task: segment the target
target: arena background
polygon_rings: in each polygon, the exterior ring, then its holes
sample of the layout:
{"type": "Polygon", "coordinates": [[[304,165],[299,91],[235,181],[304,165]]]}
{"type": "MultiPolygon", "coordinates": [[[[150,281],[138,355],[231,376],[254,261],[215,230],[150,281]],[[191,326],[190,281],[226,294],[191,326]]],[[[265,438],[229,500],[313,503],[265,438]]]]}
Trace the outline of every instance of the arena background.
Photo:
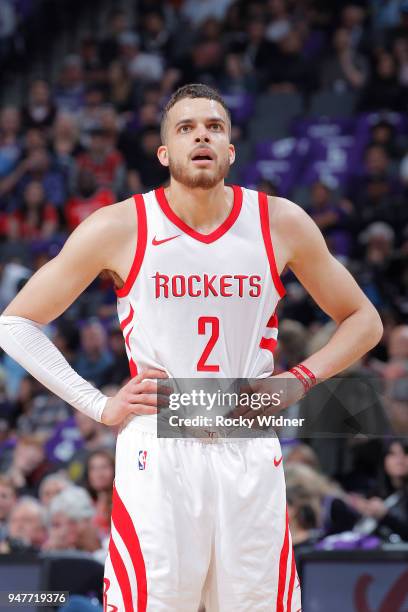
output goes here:
{"type": "MultiPolygon", "coordinates": [[[[404,0],[328,1],[132,0],[0,0],[0,305],[2,310],[33,272],[57,254],[68,234],[93,210],[166,182],[166,171],[156,159],[161,108],[178,85],[199,81],[219,88],[231,109],[237,158],[228,180],[291,199],[306,209],[321,229],[333,254],[346,265],[383,316],[384,338],[372,352],[342,375],[346,381],[364,379],[375,392],[366,415],[380,427],[377,437],[334,423],[331,435],[300,438],[292,431],[279,431],[284,449],[290,524],[303,585],[303,611],[402,612],[408,610],[408,320],[408,114],[408,2],[404,0]]],[[[65,610],[100,610],[102,565],[109,537],[115,433],[75,411],[35,381],[5,354],[1,355],[0,378],[0,591],[49,588],[77,594],[65,610]]],[[[47,331],[74,369],[106,392],[113,392],[130,376],[110,280],[101,276],[47,331]]],[[[334,328],[289,273],[283,279],[288,293],[279,310],[280,330],[276,354],[277,372],[293,366],[328,340],[334,328]]],[[[347,392],[328,399],[325,414],[352,413],[365,398],[347,392]]],[[[313,414],[321,399],[316,395],[292,410],[313,414]]]]}

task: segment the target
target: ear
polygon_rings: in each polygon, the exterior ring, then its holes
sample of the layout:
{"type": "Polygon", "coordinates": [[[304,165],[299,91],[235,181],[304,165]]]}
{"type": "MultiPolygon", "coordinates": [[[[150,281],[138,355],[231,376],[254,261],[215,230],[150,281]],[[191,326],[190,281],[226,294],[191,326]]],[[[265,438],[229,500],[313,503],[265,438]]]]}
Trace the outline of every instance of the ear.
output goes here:
{"type": "Polygon", "coordinates": [[[163,166],[167,167],[169,166],[168,155],[167,147],[165,145],[162,145],[158,148],[157,152],[157,156],[160,162],[163,166]]]}
{"type": "Polygon", "coordinates": [[[230,144],[229,147],[229,161],[231,166],[234,163],[236,154],[235,153],[235,148],[233,144],[230,144]]]}

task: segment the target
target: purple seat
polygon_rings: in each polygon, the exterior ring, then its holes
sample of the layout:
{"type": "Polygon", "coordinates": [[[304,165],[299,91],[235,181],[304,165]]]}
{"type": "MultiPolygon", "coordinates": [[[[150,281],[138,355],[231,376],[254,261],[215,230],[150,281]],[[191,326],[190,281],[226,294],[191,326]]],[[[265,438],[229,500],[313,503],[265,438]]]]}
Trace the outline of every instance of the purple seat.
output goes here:
{"type": "Polygon", "coordinates": [[[300,185],[311,186],[315,181],[322,180],[330,184],[335,188],[349,177],[353,169],[351,161],[354,148],[354,137],[349,135],[345,135],[330,138],[324,141],[310,139],[310,147],[303,173],[299,180],[300,185]]]}
{"type": "Polygon", "coordinates": [[[260,142],[255,146],[255,155],[256,161],[252,163],[244,169],[243,176],[244,183],[248,186],[254,187],[262,179],[271,180],[277,187],[281,196],[289,196],[298,176],[301,172],[308,149],[308,143],[305,139],[287,138],[277,140],[260,142]]]}
{"type": "Polygon", "coordinates": [[[223,97],[231,113],[232,123],[238,125],[244,125],[249,119],[252,116],[254,107],[254,98],[251,94],[244,92],[238,92],[240,93],[228,94],[223,94],[223,97]]]}

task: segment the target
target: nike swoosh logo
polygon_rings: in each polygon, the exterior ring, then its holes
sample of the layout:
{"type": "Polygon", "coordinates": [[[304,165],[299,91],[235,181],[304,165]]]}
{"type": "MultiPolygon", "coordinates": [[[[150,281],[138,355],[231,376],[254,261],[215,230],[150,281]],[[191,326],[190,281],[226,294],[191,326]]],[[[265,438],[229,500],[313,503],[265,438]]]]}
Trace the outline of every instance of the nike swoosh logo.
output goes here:
{"type": "Polygon", "coordinates": [[[159,240],[155,239],[157,238],[155,236],[152,241],[152,245],[156,246],[164,243],[174,239],[180,236],[180,234],[165,239],[159,240]]]}
{"type": "Polygon", "coordinates": [[[282,457],[283,459],[282,455],[279,460],[276,460],[276,457],[274,457],[274,464],[277,468],[279,466],[282,461],[282,457]]]}

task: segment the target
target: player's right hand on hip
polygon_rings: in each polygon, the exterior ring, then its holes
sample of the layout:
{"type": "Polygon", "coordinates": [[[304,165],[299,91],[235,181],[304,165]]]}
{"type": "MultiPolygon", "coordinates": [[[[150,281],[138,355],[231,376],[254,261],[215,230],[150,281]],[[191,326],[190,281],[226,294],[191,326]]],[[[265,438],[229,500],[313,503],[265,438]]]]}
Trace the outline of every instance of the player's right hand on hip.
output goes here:
{"type": "Polygon", "coordinates": [[[161,397],[166,391],[161,384],[160,389],[160,394],[158,394],[158,385],[155,379],[167,379],[168,375],[164,371],[151,368],[142,372],[128,382],[112,397],[108,399],[102,413],[101,422],[106,425],[113,426],[120,424],[123,420],[131,414],[142,415],[149,415],[156,414],[161,403],[166,404],[165,398],[161,397]]]}

